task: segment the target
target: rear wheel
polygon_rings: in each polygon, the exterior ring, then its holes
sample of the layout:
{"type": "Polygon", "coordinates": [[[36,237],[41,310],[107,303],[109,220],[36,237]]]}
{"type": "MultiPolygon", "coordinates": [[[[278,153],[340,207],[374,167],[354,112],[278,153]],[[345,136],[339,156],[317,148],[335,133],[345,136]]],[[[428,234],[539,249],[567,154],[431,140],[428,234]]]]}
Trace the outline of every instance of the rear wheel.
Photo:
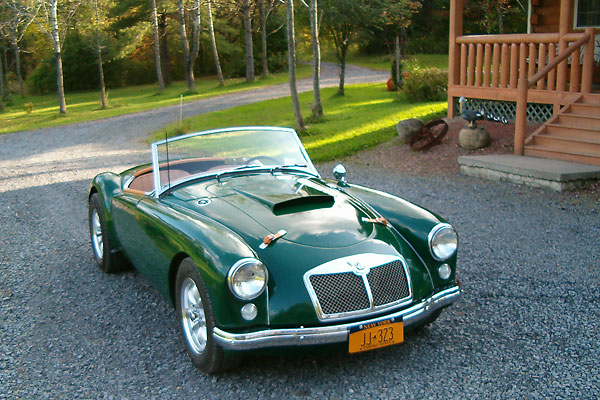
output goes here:
{"type": "Polygon", "coordinates": [[[92,248],[95,260],[99,268],[106,273],[114,273],[128,269],[129,265],[121,254],[113,249],[107,228],[104,214],[98,194],[94,193],[90,198],[89,207],[89,225],[92,248]]]}
{"type": "Polygon", "coordinates": [[[176,283],[176,308],[184,339],[186,350],[193,364],[202,371],[208,374],[214,374],[234,367],[239,361],[239,356],[225,352],[215,341],[212,335],[215,325],[215,321],[211,302],[204,283],[201,278],[196,266],[189,257],[182,261],[177,274],[176,283]]]}

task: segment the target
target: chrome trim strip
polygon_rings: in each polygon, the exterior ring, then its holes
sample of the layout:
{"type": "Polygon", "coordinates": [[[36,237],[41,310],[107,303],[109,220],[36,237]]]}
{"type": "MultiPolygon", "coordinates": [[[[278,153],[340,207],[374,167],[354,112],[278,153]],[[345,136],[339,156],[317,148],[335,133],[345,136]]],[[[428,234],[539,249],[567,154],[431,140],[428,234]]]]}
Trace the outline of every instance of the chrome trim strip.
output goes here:
{"type": "Polygon", "coordinates": [[[402,307],[412,302],[412,284],[406,261],[401,255],[390,255],[370,253],[363,253],[332,260],[311,269],[304,274],[303,280],[318,317],[320,321],[334,321],[347,319],[362,315],[365,316],[394,308],[402,307]],[[367,309],[363,309],[340,313],[330,314],[324,314],[317,296],[310,281],[310,277],[314,275],[325,275],[332,274],[345,273],[352,272],[362,277],[369,300],[370,307],[367,309]],[[373,306],[373,297],[370,285],[367,280],[367,276],[371,269],[376,268],[395,261],[400,261],[403,267],[406,276],[409,294],[405,297],[390,303],[378,306],[373,306]],[[365,269],[357,270],[356,265],[360,265],[365,269]]]}
{"type": "Polygon", "coordinates": [[[152,164],[153,170],[154,192],[154,196],[157,200],[160,195],[160,177],[159,168],[158,153],[157,142],[151,144],[152,164]]]}
{"type": "Polygon", "coordinates": [[[403,318],[405,328],[423,321],[435,311],[451,304],[461,295],[462,290],[460,286],[455,286],[439,292],[424,300],[406,309],[371,319],[337,325],[308,328],[272,329],[240,334],[227,332],[217,327],[213,328],[213,338],[222,348],[233,350],[246,350],[270,347],[325,344],[343,342],[347,341],[350,328],[363,324],[368,324],[394,318],[403,318]]]}

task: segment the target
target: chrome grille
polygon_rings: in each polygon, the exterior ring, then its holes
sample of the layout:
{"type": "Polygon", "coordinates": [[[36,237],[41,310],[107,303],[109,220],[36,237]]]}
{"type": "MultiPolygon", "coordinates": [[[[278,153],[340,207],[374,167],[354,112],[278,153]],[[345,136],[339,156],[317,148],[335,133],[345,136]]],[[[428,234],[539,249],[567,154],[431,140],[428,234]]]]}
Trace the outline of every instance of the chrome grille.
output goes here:
{"type": "Polygon", "coordinates": [[[322,320],[329,320],[350,318],[355,315],[363,315],[410,303],[412,296],[409,278],[405,261],[401,256],[374,254],[368,253],[339,258],[323,264],[308,271],[304,276],[304,281],[318,316],[322,320]]]}
{"type": "Polygon", "coordinates": [[[409,295],[409,289],[403,265],[400,261],[395,261],[390,263],[371,269],[367,277],[372,293],[374,306],[381,306],[404,298],[409,295]]]}
{"type": "Polygon", "coordinates": [[[322,310],[324,314],[333,314],[365,309],[370,309],[370,303],[363,281],[361,277],[351,272],[346,273],[319,275],[311,275],[310,281],[319,301],[322,310]]]}

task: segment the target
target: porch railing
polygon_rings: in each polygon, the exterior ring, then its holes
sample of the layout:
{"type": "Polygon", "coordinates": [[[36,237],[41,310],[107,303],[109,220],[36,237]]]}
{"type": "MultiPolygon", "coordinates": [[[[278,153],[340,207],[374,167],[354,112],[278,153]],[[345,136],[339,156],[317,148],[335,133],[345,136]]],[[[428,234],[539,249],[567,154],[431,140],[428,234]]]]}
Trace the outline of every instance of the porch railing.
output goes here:
{"type": "MultiPolygon", "coordinates": [[[[540,90],[545,88],[553,91],[555,114],[560,106],[557,92],[565,92],[567,83],[567,67],[568,57],[571,57],[571,70],[569,82],[569,92],[590,93],[592,86],[594,43],[594,28],[587,28],[583,34],[576,34],[580,37],[559,53],[556,57],[552,57],[548,63],[541,68],[534,74],[532,68],[529,69],[528,78],[521,73],[518,82],[518,90],[516,110],[515,133],[514,154],[522,156],[525,139],[528,93],[534,85],[540,90]],[[581,58],[580,52],[584,45],[583,63],[579,62],[581,58]],[[583,64],[583,73],[581,73],[581,64],[583,64]]],[[[539,54],[543,54],[541,45],[539,54]]],[[[539,62],[545,57],[538,57],[539,62]]]]}
{"type": "MultiPolygon", "coordinates": [[[[490,93],[499,89],[517,89],[519,79],[526,77],[531,78],[537,73],[541,71],[557,57],[571,43],[576,42],[585,36],[593,35],[593,28],[581,33],[570,33],[560,37],[559,33],[486,35],[478,35],[460,36],[456,37],[456,43],[460,45],[459,77],[458,84],[464,88],[477,88],[490,89],[490,93]]],[[[570,61],[570,76],[568,76],[568,61],[566,60],[559,66],[558,71],[553,70],[546,76],[536,82],[536,90],[582,92],[591,89],[593,58],[587,63],[581,60],[580,50],[576,48],[570,61]]],[[[592,49],[583,53],[593,57],[593,38],[588,44],[592,49]]]]}

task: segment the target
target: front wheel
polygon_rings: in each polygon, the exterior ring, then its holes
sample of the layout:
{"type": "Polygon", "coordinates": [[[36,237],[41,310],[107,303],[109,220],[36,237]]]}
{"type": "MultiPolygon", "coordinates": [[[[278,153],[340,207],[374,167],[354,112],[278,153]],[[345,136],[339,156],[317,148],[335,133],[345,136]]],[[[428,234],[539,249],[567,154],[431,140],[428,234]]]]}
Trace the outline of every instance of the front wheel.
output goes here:
{"type": "Polygon", "coordinates": [[[94,256],[96,263],[101,270],[107,273],[114,273],[128,269],[129,265],[122,255],[113,249],[106,224],[106,220],[98,194],[94,193],[90,198],[89,205],[89,221],[90,237],[94,256]]]}
{"type": "Polygon", "coordinates": [[[215,325],[215,321],[211,302],[204,283],[201,278],[196,266],[190,258],[186,258],[181,264],[178,271],[176,281],[176,305],[177,313],[184,339],[186,350],[193,364],[202,371],[208,374],[214,374],[234,367],[237,363],[239,358],[235,355],[224,352],[222,348],[216,344],[212,335],[215,325]]]}

